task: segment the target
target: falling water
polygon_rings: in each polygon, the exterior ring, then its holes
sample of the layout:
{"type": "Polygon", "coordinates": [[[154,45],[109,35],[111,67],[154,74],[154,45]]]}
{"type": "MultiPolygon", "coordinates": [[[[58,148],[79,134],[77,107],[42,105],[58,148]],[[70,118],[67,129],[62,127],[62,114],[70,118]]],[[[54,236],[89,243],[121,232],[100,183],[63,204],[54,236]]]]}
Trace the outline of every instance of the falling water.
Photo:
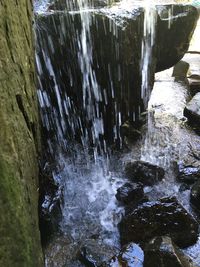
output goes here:
{"type": "Polygon", "coordinates": [[[153,49],[155,42],[155,32],[156,22],[157,16],[155,6],[154,6],[148,2],[150,1],[145,1],[144,4],[144,29],[143,33],[142,50],[142,58],[141,63],[142,75],[142,79],[141,96],[143,100],[145,108],[146,107],[147,108],[148,103],[152,89],[151,86],[152,86],[150,82],[152,73],[151,72],[153,68],[152,66],[153,64],[153,49]]]}
{"type": "MultiPolygon", "coordinates": [[[[52,37],[46,28],[46,39],[41,35],[40,28],[45,27],[42,23],[37,25],[37,41],[39,54],[35,54],[38,73],[38,93],[43,125],[48,138],[47,146],[57,165],[56,170],[52,170],[55,181],[59,184],[63,196],[62,207],[62,219],[60,226],[63,236],[70,239],[75,251],[88,242],[95,239],[96,251],[100,250],[105,244],[113,248],[111,256],[119,249],[119,236],[117,225],[124,211],[118,204],[115,198],[116,190],[126,182],[121,172],[122,164],[114,155],[110,160],[108,156],[108,149],[104,135],[105,128],[102,111],[100,105],[107,104],[107,92],[100,87],[94,67],[94,53],[91,33],[92,13],[88,12],[89,0],[78,0],[79,11],[71,12],[67,18],[61,14],[58,20],[53,18],[51,22],[59,40],[60,47],[54,47],[52,37]],[[65,36],[67,31],[75,31],[74,40],[69,45],[70,49],[75,50],[80,70],[77,74],[77,81],[74,77],[73,68],[67,67],[64,73],[70,80],[64,87],[61,72],[60,66],[54,64],[54,57],[61,49],[66,41],[65,36]],[[74,14],[79,16],[80,28],[74,28],[74,14]],[[77,87],[77,98],[72,89],[77,87]],[[49,77],[48,82],[43,77],[49,77]],[[71,88],[66,88],[69,83],[71,88]],[[68,29],[65,28],[68,22],[68,29]]],[[[166,114],[166,123],[163,130],[163,126],[149,111],[148,127],[141,153],[141,159],[163,166],[168,167],[174,155],[178,141],[174,137],[179,128],[174,128],[173,138],[171,138],[171,123],[168,128],[168,118],[166,114]]],[[[142,76],[141,97],[146,109],[152,88],[150,83],[152,72],[154,44],[155,40],[156,12],[152,5],[145,1],[144,32],[141,51],[141,66],[142,76]]],[[[114,104],[113,115],[115,122],[113,126],[114,140],[119,137],[123,117],[116,101],[111,72],[109,64],[108,69],[112,100],[114,104]]],[[[180,118],[185,99],[185,92],[182,90],[179,109],[176,115],[180,118]]],[[[118,34],[115,24],[111,21],[109,25],[116,38],[118,34]]],[[[148,108],[154,112],[155,102],[151,101],[148,108]]],[[[117,78],[120,82],[122,74],[119,64],[117,78]]],[[[64,52],[61,56],[62,61],[70,60],[64,52]]],[[[50,266],[50,257],[46,258],[46,266],[50,266]]],[[[119,49],[116,43],[116,58],[118,57],[119,49]]],[[[56,244],[54,248],[58,250],[59,244],[56,244]]],[[[124,5],[132,1],[123,1],[124,5]]],[[[158,184],[156,197],[160,188],[158,184]]],[[[71,263],[67,266],[77,266],[71,263]]],[[[71,53],[66,49],[66,54],[71,53]]],[[[174,191],[179,190],[174,187],[174,191]]]]}

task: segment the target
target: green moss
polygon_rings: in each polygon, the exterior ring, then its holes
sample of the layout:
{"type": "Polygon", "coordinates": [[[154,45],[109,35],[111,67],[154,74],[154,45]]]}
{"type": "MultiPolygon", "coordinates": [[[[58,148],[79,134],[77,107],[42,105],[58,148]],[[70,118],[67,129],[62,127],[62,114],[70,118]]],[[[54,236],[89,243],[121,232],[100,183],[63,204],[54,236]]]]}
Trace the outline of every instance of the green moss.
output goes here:
{"type": "Polygon", "coordinates": [[[2,0],[0,6],[0,79],[0,186],[0,266],[4,267],[38,267],[43,266],[43,262],[38,223],[38,168],[37,155],[39,141],[38,114],[37,100],[34,73],[34,52],[32,30],[32,10],[31,1],[21,0],[2,0]]]}

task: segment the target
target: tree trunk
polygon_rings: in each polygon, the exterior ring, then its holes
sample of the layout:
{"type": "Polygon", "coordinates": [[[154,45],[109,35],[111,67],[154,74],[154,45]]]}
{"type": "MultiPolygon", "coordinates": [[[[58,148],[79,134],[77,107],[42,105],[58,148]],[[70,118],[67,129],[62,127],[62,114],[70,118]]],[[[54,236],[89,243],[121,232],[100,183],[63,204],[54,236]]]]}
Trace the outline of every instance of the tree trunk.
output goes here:
{"type": "Polygon", "coordinates": [[[38,267],[43,266],[43,261],[38,224],[38,164],[37,155],[39,147],[38,111],[37,102],[34,72],[34,55],[32,29],[32,6],[30,0],[0,0],[0,266],[11,267],[38,267]]]}

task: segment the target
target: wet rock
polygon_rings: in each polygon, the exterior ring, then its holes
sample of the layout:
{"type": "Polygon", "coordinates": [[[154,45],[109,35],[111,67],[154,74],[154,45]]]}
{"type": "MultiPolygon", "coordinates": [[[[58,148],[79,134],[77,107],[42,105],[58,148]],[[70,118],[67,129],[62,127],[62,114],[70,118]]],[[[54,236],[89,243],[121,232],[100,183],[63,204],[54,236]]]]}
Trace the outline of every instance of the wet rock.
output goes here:
{"type": "Polygon", "coordinates": [[[195,265],[191,260],[191,259],[184,255],[182,251],[180,251],[178,247],[173,243],[170,237],[164,236],[166,237],[157,237],[153,239],[146,245],[144,250],[145,254],[144,263],[144,267],[195,267],[195,265]]]}
{"type": "Polygon", "coordinates": [[[200,179],[200,167],[196,166],[191,164],[191,165],[184,164],[184,162],[182,161],[175,163],[175,167],[176,175],[178,181],[183,182],[189,184],[191,184],[200,179]]]}
{"type": "Polygon", "coordinates": [[[190,197],[191,204],[200,212],[200,179],[199,181],[195,183],[192,187],[190,197]]]}
{"type": "Polygon", "coordinates": [[[125,167],[125,173],[127,177],[131,180],[135,182],[140,182],[145,185],[149,185],[150,186],[162,180],[164,176],[165,172],[163,168],[160,167],[147,162],[141,161],[136,161],[132,162],[129,162],[125,167]]]}
{"type": "Polygon", "coordinates": [[[194,218],[177,202],[176,198],[164,198],[157,201],[147,202],[141,205],[126,216],[122,220],[119,224],[119,228],[121,237],[121,243],[126,244],[130,242],[140,242],[147,241],[155,236],[169,235],[176,244],[181,247],[185,247],[189,246],[193,244],[197,241],[198,233],[198,224],[194,218]]]}
{"type": "MultiPolygon", "coordinates": [[[[121,143],[120,134],[121,127],[126,121],[137,122],[141,119],[140,113],[146,109],[144,101],[141,96],[141,85],[142,81],[140,64],[141,62],[141,46],[143,38],[143,30],[144,8],[132,5],[134,6],[130,8],[105,8],[98,11],[90,10],[86,11],[90,17],[90,43],[92,58],[92,66],[95,75],[94,80],[97,81],[97,92],[90,91],[91,99],[87,98],[88,102],[88,107],[84,108],[83,97],[84,94],[82,86],[84,77],[81,61],[81,53],[80,49],[81,39],[81,17],[79,12],[68,12],[64,11],[41,14],[36,17],[36,32],[38,37],[37,44],[37,53],[38,71],[40,75],[40,86],[42,89],[41,95],[45,95],[48,90],[48,99],[51,104],[43,110],[50,122],[50,127],[46,127],[48,132],[56,127],[52,122],[51,114],[59,118],[60,114],[59,105],[68,109],[67,112],[63,112],[62,119],[66,124],[63,135],[69,138],[75,138],[81,143],[82,128],[87,129],[86,134],[92,145],[95,145],[94,135],[92,127],[94,120],[88,112],[88,110],[96,110],[97,105],[102,122],[103,128],[96,138],[102,140],[106,140],[108,144],[121,143]],[[60,92],[60,103],[57,98],[55,87],[55,79],[60,92]],[[51,63],[51,70],[48,69],[47,58],[51,63]],[[52,69],[55,73],[56,79],[52,78],[52,69]]],[[[157,44],[153,49],[153,55],[149,75],[149,84],[153,87],[155,69],[157,63],[157,71],[167,68],[179,61],[183,53],[187,50],[187,46],[196,21],[195,8],[188,6],[179,6],[174,8],[170,5],[170,7],[158,7],[158,16],[156,33],[157,37],[156,40],[157,44]],[[172,18],[168,18],[164,13],[169,14],[168,9],[173,8],[174,12],[172,18]],[[171,28],[168,27],[171,21],[171,28]]],[[[67,2],[72,5],[71,1],[67,2]]],[[[58,128],[62,128],[61,124],[58,128]]]]}
{"type": "Polygon", "coordinates": [[[186,62],[182,60],[178,62],[174,67],[173,71],[172,76],[177,78],[179,79],[183,79],[187,77],[187,75],[189,68],[189,63],[186,62]]]}
{"type": "Polygon", "coordinates": [[[124,139],[124,137],[128,138],[128,141],[132,142],[132,143],[136,141],[140,138],[141,138],[142,133],[141,132],[141,131],[128,122],[125,122],[121,127],[121,135],[124,139]]]}
{"type": "Polygon", "coordinates": [[[144,256],[144,252],[143,251],[138,245],[134,243],[130,243],[130,244],[123,248],[121,252],[116,256],[111,259],[108,263],[104,263],[101,267],[118,267],[122,266],[129,267],[143,267],[144,256]]]}
{"type": "Polygon", "coordinates": [[[197,93],[186,106],[184,110],[184,116],[188,118],[189,123],[191,123],[193,125],[199,125],[200,123],[200,93],[197,93]]]}
{"type": "Polygon", "coordinates": [[[125,183],[123,186],[117,189],[117,193],[116,196],[117,200],[121,202],[126,205],[132,203],[136,203],[144,197],[144,194],[143,187],[141,184],[133,183],[125,183]]]}
{"type": "Polygon", "coordinates": [[[165,69],[169,68],[173,66],[178,62],[179,62],[189,48],[190,41],[196,25],[198,18],[198,12],[196,8],[192,6],[188,5],[166,5],[162,6],[157,6],[158,15],[158,19],[157,23],[158,27],[157,35],[156,56],[158,59],[156,69],[156,71],[161,71],[165,69]]]}
{"type": "Polygon", "coordinates": [[[200,93],[200,75],[190,75],[188,78],[189,85],[190,89],[190,92],[192,96],[196,95],[199,91],[200,93]]]}
{"type": "Polygon", "coordinates": [[[41,237],[42,244],[45,246],[48,243],[55,233],[59,231],[59,222],[61,221],[62,217],[61,207],[62,197],[62,189],[59,185],[54,179],[50,167],[47,167],[46,170],[40,173],[40,178],[39,211],[39,218],[41,237]]]}
{"type": "Polygon", "coordinates": [[[97,263],[96,262],[93,258],[91,254],[88,252],[86,247],[83,247],[78,254],[78,258],[82,264],[83,263],[86,267],[97,267],[97,263]]]}

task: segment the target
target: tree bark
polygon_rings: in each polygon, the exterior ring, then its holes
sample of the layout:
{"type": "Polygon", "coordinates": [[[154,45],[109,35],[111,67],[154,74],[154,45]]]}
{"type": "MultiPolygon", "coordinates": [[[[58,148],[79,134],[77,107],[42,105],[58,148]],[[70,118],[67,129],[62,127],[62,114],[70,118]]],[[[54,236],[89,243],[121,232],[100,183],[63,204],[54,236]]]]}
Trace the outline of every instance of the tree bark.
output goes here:
{"type": "Polygon", "coordinates": [[[43,259],[40,241],[40,236],[38,224],[38,161],[37,157],[39,146],[38,111],[35,81],[34,54],[32,27],[32,5],[30,0],[0,0],[0,266],[11,267],[38,267],[43,266],[43,259]]]}

